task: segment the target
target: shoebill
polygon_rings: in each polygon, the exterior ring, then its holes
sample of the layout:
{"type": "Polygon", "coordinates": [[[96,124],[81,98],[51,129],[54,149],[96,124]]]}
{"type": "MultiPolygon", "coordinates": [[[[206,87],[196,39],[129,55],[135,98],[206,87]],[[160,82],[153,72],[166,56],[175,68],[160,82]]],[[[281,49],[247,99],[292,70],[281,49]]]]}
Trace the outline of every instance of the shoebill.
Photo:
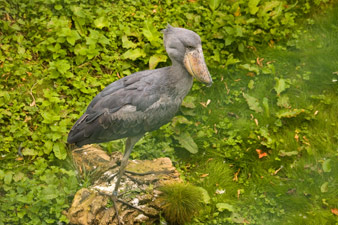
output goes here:
{"type": "Polygon", "coordinates": [[[111,83],[92,100],[84,114],[76,122],[69,133],[68,139],[68,143],[73,143],[79,147],[87,144],[107,142],[118,139],[126,138],[125,150],[117,176],[113,195],[117,196],[118,189],[120,184],[121,178],[124,173],[130,153],[138,140],[143,137],[145,133],[153,131],[170,122],[181,105],[183,98],[187,95],[193,84],[193,78],[209,86],[213,83],[204,59],[200,37],[193,31],[168,25],[167,28],[162,31],[164,35],[164,45],[167,53],[171,59],[172,65],[167,67],[151,70],[137,72],[111,83]]]}

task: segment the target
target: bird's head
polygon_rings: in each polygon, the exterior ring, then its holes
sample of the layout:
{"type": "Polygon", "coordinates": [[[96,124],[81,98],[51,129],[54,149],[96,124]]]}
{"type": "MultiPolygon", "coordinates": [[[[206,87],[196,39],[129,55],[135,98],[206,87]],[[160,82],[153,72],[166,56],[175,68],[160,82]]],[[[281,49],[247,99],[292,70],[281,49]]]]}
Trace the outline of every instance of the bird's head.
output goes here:
{"type": "Polygon", "coordinates": [[[203,53],[202,48],[201,40],[198,34],[190,30],[182,28],[175,28],[168,24],[167,28],[162,31],[164,35],[164,44],[167,52],[171,60],[175,63],[179,63],[183,65],[189,74],[201,82],[211,86],[212,82],[212,79],[209,72],[205,62],[203,53]]]}

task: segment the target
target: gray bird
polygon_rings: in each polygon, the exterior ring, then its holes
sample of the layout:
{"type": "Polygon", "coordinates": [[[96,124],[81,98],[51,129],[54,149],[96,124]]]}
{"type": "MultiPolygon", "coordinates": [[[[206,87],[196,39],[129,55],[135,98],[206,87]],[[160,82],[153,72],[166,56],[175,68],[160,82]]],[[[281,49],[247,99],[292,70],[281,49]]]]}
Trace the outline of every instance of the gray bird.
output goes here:
{"type": "Polygon", "coordinates": [[[210,86],[212,83],[212,79],[207,68],[202,51],[201,39],[195,32],[181,28],[176,28],[168,25],[166,29],[162,31],[164,35],[164,42],[165,48],[172,62],[172,66],[151,70],[137,72],[114,82],[109,85],[92,100],[86,111],[74,125],[69,134],[67,142],[71,144],[73,143],[79,147],[86,144],[107,142],[118,139],[127,138],[126,142],[125,151],[120,167],[114,189],[113,195],[117,197],[117,193],[121,178],[124,173],[130,153],[138,140],[147,132],[154,131],[170,121],[178,110],[184,98],[192,87],[193,82],[193,78],[210,86]]]}

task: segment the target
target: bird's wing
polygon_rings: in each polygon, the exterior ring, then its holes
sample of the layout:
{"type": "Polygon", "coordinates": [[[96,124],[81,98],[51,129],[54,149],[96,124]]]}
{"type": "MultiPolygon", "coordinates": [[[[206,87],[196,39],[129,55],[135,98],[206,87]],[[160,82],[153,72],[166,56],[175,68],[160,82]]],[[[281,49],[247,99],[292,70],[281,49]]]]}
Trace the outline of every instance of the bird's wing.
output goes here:
{"type": "Polygon", "coordinates": [[[68,139],[68,143],[75,143],[79,145],[94,143],[104,142],[129,136],[134,136],[152,129],[156,125],[156,121],[151,122],[154,124],[145,123],[146,118],[151,116],[150,113],[155,113],[154,108],[163,108],[163,113],[166,107],[171,120],[171,115],[175,113],[177,109],[168,101],[163,100],[161,93],[165,85],[161,80],[161,75],[164,71],[156,70],[146,71],[136,73],[112,83],[96,96],[89,105],[86,111],[75,124],[69,134],[68,139]]]}

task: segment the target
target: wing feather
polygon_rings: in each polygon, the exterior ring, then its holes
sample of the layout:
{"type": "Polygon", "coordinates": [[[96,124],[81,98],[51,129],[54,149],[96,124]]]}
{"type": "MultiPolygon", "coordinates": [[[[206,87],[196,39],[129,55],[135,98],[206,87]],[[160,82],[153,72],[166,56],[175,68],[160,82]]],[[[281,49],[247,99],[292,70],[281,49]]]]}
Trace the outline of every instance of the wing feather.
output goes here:
{"type": "Polygon", "coordinates": [[[86,111],[76,123],[71,130],[68,137],[68,143],[74,143],[80,146],[91,143],[105,142],[130,136],[134,136],[152,130],[157,129],[164,124],[170,121],[178,109],[180,102],[173,101],[165,90],[166,80],[164,76],[166,74],[165,67],[157,70],[139,72],[126,77],[110,84],[92,100],[86,111]]]}

